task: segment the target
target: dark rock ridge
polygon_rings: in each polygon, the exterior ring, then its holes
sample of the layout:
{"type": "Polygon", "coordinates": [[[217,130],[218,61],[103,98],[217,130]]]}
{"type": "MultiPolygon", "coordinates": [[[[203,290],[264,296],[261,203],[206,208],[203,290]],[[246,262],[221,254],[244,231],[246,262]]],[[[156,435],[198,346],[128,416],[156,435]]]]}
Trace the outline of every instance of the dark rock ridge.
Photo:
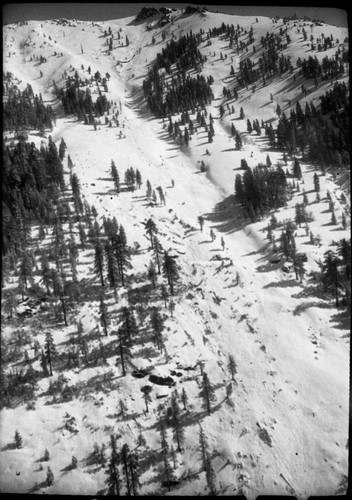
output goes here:
{"type": "Polygon", "coordinates": [[[164,7],[159,8],[151,7],[143,7],[139,13],[137,15],[134,21],[136,23],[140,23],[151,17],[158,15],[160,15],[164,16],[176,10],[176,9],[164,7]]]}
{"type": "Polygon", "coordinates": [[[207,11],[208,9],[205,7],[187,6],[184,11],[184,15],[190,15],[196,13],[202,13],[207,11]]]}

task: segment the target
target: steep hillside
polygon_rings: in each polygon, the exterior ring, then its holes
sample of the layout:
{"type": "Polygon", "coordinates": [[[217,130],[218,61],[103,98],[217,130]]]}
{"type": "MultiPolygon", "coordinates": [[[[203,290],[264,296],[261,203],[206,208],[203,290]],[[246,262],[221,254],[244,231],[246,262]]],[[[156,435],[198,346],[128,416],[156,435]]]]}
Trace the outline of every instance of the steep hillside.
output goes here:
{"type": "MultiPolygon", "coordinates": [[[[348,84],[348,64],[342,57],[348,49],[347,29],[306,21],[234,16],[219,13],[157,10],[141,12],[141,16],[103,22],[60,19],[4,26],[4,74],[9,73],[5,101],[14,83],[21,92],[28,87],[56,112],[52,130],[24,130],[39,151],[51,141],[59,148],[63,140],[64,185],[59,194],[70,210],[32,225],[28,248],[35,259],[31,269],[34,285],[20,288],[23,256],[15,261],[4,279],[2,310],[2,377],[25,388],[1,408],[1,492],[92,495],[108,493],[108,465],[111,458],[111,436],[115,436],[119,453],[125,443],[139,460],[138,494],[201,495],[211,493],[246,496],[291,494],[300,497],[344,493],[347,486],[349,402],[349,333],[348,286],[339,288],[338,307],[333,293],[322,285],[322,262],[341,240],[350,238],[350,209],[347,157],[340,154],[341,169],[309,161],[298,146],[292,155],[271,145],[266,127],[277,127],[280,117],[312,103],[318,110],[322,97],[336,82],[348,84]],[[148,105],[145,89],[158,56],[170,41],[201,32],[201,41],[197,47],[203,59],[198,68],[177,69],[177,62],[154,71],[171,94],[188,77],[212,77],[210,103],[187,110],[194,127],[187,145],[181,110],[156,117],[148,105]],[[235,177],[243,172],[243,159],[251,169],[282,168],[285,179],[285,201],[251,217],[235,194],[235,177]],[[126,236],[129,261],[114,290],[105,261],[105,287],[96,268],[97,242],[107,243],[106,221],[114,217],[126,236]],[[239,84],[241,63],[249,57],[257,69],[263,63],[263,39],[269,33],[283,38],[279,54],[292,63],[292,69],[239,84]],[[338,50],[343,63],[338,77],[305,79],[297,65],[297,58],[333,59],[338,50]],[[62,279],[79,285],[78,299],[50,284],[46,294],[41,257],[46,251],[51,269],[61,270],[62,279]],[[77,107],[67,114],[69,84],[95,101],[105,95],[107,109],[102,114],[77,107]],[[161,264],[170,255],[178,270],[173,292],[166,271],[158,273],[155,249],[144,224],[151,219],[155,222],[161,264]],[[73,267],[68,250],[58,264],[53,249],[59,225],[65,238],[75,241],[79,251],[73,267]],[[284,251],[283,234],[288,228],[293,223],[294,254],[305,254],[302,268],[284,251]],[[44,372],[42,350],[47,352],[48,331],[56,347],[52,376],[44,372]],[[136,317],[130,345],[121,340],[126,308],[136,317]],[[79,180],[83,211],[76,213],[72,174],[79,180]],[[205,372],[215,393],[209,409],[203,400],[205,372]],[[138,170],[142,180],[128,185],[127,169],[138,170]],[[119,193],[112,179],[112,161],[121,177],[119,193]],[[235,26],[238,41],[231,44],[225,26],[235,26]],[[207,452],[202,460],[199,431],[203,428],[207,452]],[[101,318],[102,300],[107,308],[107,336],[101,318]],[[260,122],[260,134],[248,130],[248,120],[260,122]],[[297,220],[297,205],[304,205],[305,221],[297,220]],[[16,429],[22,437],[22,447],[13,444],[16,429]],[[105,446],[105,462],[93,448],[105,446]],[[23,377],[30,365],[35,373],[29,381],[23,377]],[[87,243],[81,241],[79,224],[86,230],[87,243]],[[11,292],[17,296],[16,307],[9,307],[11,292]],[[299,159],[301,175],[295,176],[295,158],[299,159]],[[54,474],[53,484],[47,482],[48,466],[54,474]],[[196,115],[206,111],[206,127],[196,115]],[[38,287],[44,298],[42,304],[32,302],[39,297],[38,287]],[[152,316],[158,310],[160,331],[152,316]],[[67,301],[66,324],[61,305],[67,301]],[[214,133],[209,141],[210,115],[214,133]],[[155,264],[156,274],[150,273],[150,262],[155,264]],[[169,446],[163,446],[162,428],[169,446]],[[220,33],[206,37],[216,27],[220,33]],[[178,120],[179,134],[172,131],[178,120]],[[149,397],[142,389],[150,386],[149,397]]],[[[123,465],[119,463],[122,495],[133,489],[133,465],[129,461],[128,486],[123,465]]],[[[24,131],[20,128],[6,133],[7,146],[24,131]]],[[[54,202],[58,214],[61,202],[54,202]]]]}

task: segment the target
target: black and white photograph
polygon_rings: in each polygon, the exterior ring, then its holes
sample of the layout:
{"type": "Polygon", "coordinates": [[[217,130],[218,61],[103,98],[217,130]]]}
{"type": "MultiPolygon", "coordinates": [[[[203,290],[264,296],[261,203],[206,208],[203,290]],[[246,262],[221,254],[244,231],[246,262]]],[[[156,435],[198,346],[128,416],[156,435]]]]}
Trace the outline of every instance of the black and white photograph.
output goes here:
{"type": "Polygon", "coordinates": [[[260,495],[293,497],[304,500],[312,496],[346,496],[349,478],[351,272],[349,12],[339,7],[166,3],[7,3],[3,8],[3,107],[1,306],[0,493],[98,498],[106,496],[227,496],[254,500],[260,495]]]}

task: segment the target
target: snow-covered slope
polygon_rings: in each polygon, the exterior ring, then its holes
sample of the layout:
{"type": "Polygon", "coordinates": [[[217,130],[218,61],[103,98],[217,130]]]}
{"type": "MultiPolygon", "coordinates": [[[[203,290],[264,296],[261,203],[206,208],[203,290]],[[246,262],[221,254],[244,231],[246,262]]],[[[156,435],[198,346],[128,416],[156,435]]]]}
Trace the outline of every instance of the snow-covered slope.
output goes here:
{"type": "MultiPolygon", "coordinates": [[[[168,375],[173,370],[182,374],[175,385],[180,394],[184,387],[190,400],[187,410],[182,411],[186,437],[183,453],[177,453],[176,476],[183,479],[171,494],[192,495],[208,493],[204,474],[201,470],[198,434],[200,423],[207,436],[219,494],[232,495],[241,491],[251,499],[260,494],[293,494],[299,497],[334,494],[344,482],[348,463],[349,375],[349,330],[329,298],[316,294],[308,276],[319,269],[318,262],[333,242],[349,236],[349,229],[329,225],[328,201],[323,194],[330,190],[339,222],[342,214],[341,189],[330,173],[320,177],[321,202],[315,202],[312,166],[302,163],[304,183],[285,207],[275,212],[278,222],[294,218],[296,203],[301,203],[304,187],[314,219],[310,224],[312,233],[321,237],[321,246],[311,245],[303,227],[296,230],[297,250],[307,253],[307,275],[300,284],[292,270],[285,274],[280,263],[271,263],[272,249],[266,234],[269,217],[255,223],[245,223],[233,203],[234,179],[243,157],[251,168],[264,161],[269,152],[272,164],[283,164],[282,153],[270,151],[263,137],[247,134],[246,118],[277,121],[276,104],[289,113],[288,100],[294,105],[302,82],[292,83],[288,75],[253,93],[251,89],[240,91],[234,114],[218,120],[223,88],[228,81],[231,65],[238,66],[239,56],[220,38],[213,38],[211,48],[202,43],[200,50],[208,57],[202,74],[214,76],[214,101],[206,109],[214,117],[215,141],[207,143],[207,134],[199,129],[193,136],[187,151],[172,143],[161,120],[152,117],[143,102],[142,83],[150,63],[172,37],[220,26],[223,22],[253,29],[257,41],[269,31],[278,32],[283,21],[262,17],[242,17],[213,13],[186,15],[174,10],[171,23],[146,30],[149,21],[135,25],[132,18],[99,22],[29,21],[27,26],[9,25],[4,28],[4,69],[19,79],[18,87],[24,89],[28,84],[60,113],[51,135],[57,145],[64,138],[86,201],[97,208],[99,218],[116,216],[118,223],[124,226],[129,244],[139,243],[140,253],[132,257],[132,274],[146,280],[146,270],[152,255],[142,222],[151,217],[155,220],[163,248],[178,256],[181,278],[174,298],[176,311],[165,320],[165,353],[156,352],[151,342],[134,348],[133,364],[139,368],[152,367],[155,374],[168,375]],[[64,85],[63,72],[78,73],[86,79],[88,65],[93,72],[110,73],[107,96],[113,103],[112,113],[119,109],[119,127],[107,127],[102,118],[97,130],[64,115],[53,93],[54,83],[64,85]],[[143,179],[142,189],[115,194],[110,176],[111,159],[116,165],[121,178],[128,167],[138,168],[143,179]],[[216,388],[217,403],[211,416],[201,409],[199,361],[216,388]],[[166,205],[150,206],[144,197],[147,179],[155,190],[160,185],[166,194],[166,205]],[[230,398],[225,397],[230,378],[227,366],[229,353],[237,362],[237,376],[230,398]],[[235,151],[230,129],[233,120],[245,143],[241,151],[235,151]],[[114,49],[108,54],[103,32],[110,27],[114,36],[114,49]],[[198,215],[205,216],[204,231],[199,230],[198,215]],[[207,173],[199,173],[202,159],[209,166],[207,173]],[[34,56],[43,55],[48,61],[40,66],[34,56]],[[239,107],[244,107],[246,120],[239,119],[239,107]],[[217,237],[213,242],[208,232],[213,228],[217,237]],[[228,57],[221,61],[220,52],[228,57]]],[[[163,490],[158,479],[160,440],[157,424],[169,401],[157,396],[170,396],[174,388],[153,386],[149,413],[145,413],[141,388],[147,380],[134,378],[130,373],[123,377],[115,354],[108,357],[106,366],[66,370],[65,374],[71,386],[86,385],[108,372],[112,388],[104,392],[100,389],[66,403],[48,404],[49,378],[40,379],[35,411],[27,411],[24,405],[1,411],[1,491],[6,492],[61,494],[96,494],[104,491],[105,469],[86,465],[95,442],[109,446],[110,433],[119,434],[118,445],[128,443],[134,449],[140,431],[148,441],[143,457],[144,470],[141,476],[141,495],[163,490]],[[41,471],[37,463],[46,448],[51,452],[49,464],[56,480],[51,488],[45,485],[46,467],[41,471]],[[72,432],[63,426],[66,412],[75,417],[77,432],[72,432]],[[16,429],[21,430],[23,449],[9,447],[16,429]],[[125,402],[128,418],[117,417],[119,399],[125,402]],[[72,454],[78,458],[78,469],[67,470],[72,454]]],[[[68,327],[44,325],[32,333],[43,346],[45,329],[51,327],[58,350],[63,348],[81,318],[87,335],[97,327],[99,299],[82,304],[68,327]]],[[[309,50],[298,28],[305,23],[290,21],[289,30],[292,42],[284,52],[295,62],[309,50]]],[[[92,249],[81,254],[78,267],[79,279],[98,281],[93,271],[92,249]]],[[[323,33],[343,42],[348,34],[346,29],[306,24],[307,31],[316,37],[323,33]]],[[[111,314],[127,303],[127,292],[120,288],[118,304],[111,296],[108,303],[111,314]]],[[[328,88],[329,82],[313,89],[299,101],[316,100],[328,88]]],[[[114,349],[114,335],[101,339],[108,349],[114,349]]],[[[4,323],[3,336],[12,336],[13,325],[4,323]]],[[[315,54],[319,57],[334,55],[334,48],[315,54]]],[[[28,139],[40,145],[41,138],[34,134],[28,139]]],[[[156,305],[164,302],[156,296],[156,305]]]]}

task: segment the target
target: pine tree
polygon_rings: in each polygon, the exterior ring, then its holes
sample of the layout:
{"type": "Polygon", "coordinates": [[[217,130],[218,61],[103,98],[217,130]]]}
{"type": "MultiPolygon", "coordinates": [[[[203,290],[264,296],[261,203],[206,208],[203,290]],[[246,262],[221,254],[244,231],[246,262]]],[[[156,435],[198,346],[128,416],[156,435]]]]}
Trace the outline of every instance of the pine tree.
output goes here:
{"type": "Polygon", "coordinates": [[[163,285],[162,283],[161,288],[161,292],[162,300],[164,300],[165,308],[167,307],[167,303],[168,295],[167,289],[164,283],[163,285]]]}
{"type": "Polygon", "coordinates": [[[136,171],[136,184],[137,184],[139,189],[141,188],[142,180],[142,178],[139,170],[137,168],[136,171]]]}
{"type": "Polygon", "coordinates": [[[184,387],[183,386],[181,398],[184,408],[185,411],[187,409],[188,397],[184,387]]]}
{"type": "Polygon", "coordinates": [[[103,327],[105,336],[108,336],[108,328],[109,324],[108,311],[106,304],[105,305],[104,297],[103,293],[100,293],[100,304],[99,308],[100,318],[100,322],[103,327]]]}
{"type": "Polygon", "coordinates": [[[157,307],[153,307],[152,309],[151,316],[151,326],[154,333],[155,342],[158,348],[158,349],[162,351],[163,347],[163,341],[162,334],[164,327],[163,323],[163,319],[161,316],[157,307]]]}
{"type": "Polygon", "coordinates": [[[49,461],[50,457],[50,454],[48,450],[49,449],[45,449],[43,459],[45,461],[49,461]]]}
{"type": "Polygon", "coordinates": [[[83,324],[81,320],[80,319],[77,325],[77,329],[78,343],[80,347],[81,351],[84,356],[85,361],[86,365],[89,363],[88,359],[88,355],[86,342],[83,336],[84,329],[83,324]]]}
{"type": "Polygon", "coordinates": [[[164,422],[162,422],[160,431],[161,441],[161,447],[163,458],[164,465],[163,478],[164,476],[163,484],[167,486],[169,492],[171,489],[171,484],[174,480],[174,474],[169,462],[169,447],[167,441],[166,432],[164,422]]]}
{"type": "Polygon", "coordinates": [[[171,316],[172,317],[173,317],[173,313],[175,309],[175,302],[172,300],[170,300],[169,304],[169,308],[171,316]]]}
{"type": "Polygon", "coordinates": [[[243,146],[242,144],[242,140],[240,135],[237,131],[235,137],[235,150],[241,150],[243,146]]]}
{"type": "Polygon", "coordinates": [[[177,444],[177,451],[182,452],[182,447],[184,443],[185,435],[180,419],[180,411],[175,394],[174,392],[171,399],[171,404],[172,416],[171,421],[173,428],[174,434],[174,438],[177,444]]]}
{"type": "Polygon", "coordinates": [[[108,476],[105,481],[108,487],[107,494],[110,496],[120,496],[121,482],[118,468],[119,462],[119,458],[116,447],[116,439],[112,434],[110,437],[111,456],[107,466],[106,474],[108,476]]]}
{"type": "Polygon", "coordinates": [[[41,366],[43,370],[44,376],[49,376],[49,371],[48,369],[46,357],[43,351],[42,350],[41,357],[41,366]]]}
{"type": "Polygon", "coordinates": [[[107,278],[109,282],[110,286],[114,291],[115,299],[117,296],[117,289],[119,277],[119,273],[118,266],[114,252],[110,242],[106,242],[105,247],[106,264],[107,270],[107,278]]]}
{"type": "Polygon", "coordinates": [[[344,212],[342,212],[342,216],[341,221],[342,227],[345,231],[347,227],[347,225],[346,218],[344,212]]]}
{"type": "Polygon", "coordinates": [[[202,232],[204,224],[204,218],[202,216],[198,216],[198,220],[200,227],[201,232],[202,232]]]}
{"type": "Polygon", "coordinates": [[[128,465],[130,474],[131,486],[134,496],[137,496],[140,488],[140,477],[141,473],[140,468],[138,456],[135,450],[129,453],[128,461],[128,465]]]}
{"type": "Polygon", "coordinates": [[[293,173],[294,177],[300,179],[302,178],[302,173],[301,169],[300,164],[297,158],[294,159],[293,173]]]}
{"type": "Polygon", "coordinates": [[[29,283],[33,282],[33,265],[34,261],[32,256],[26,251],[23,251],[22,254],[19,267],[19,278],[23,281],[25,288],[28,288],[29,283]]]}
{"type": "Polygon", "coordinates": [[[157,278],[157,274],[154,262],[152,261],[150,261],[148,268],[148,278],[151,282],[153,287],[154,290],[157,278]]]}
{"type": "Polygon", "coordinates": [[[208,449],[208,445],[207,440],[205,434],[201,425],[200,424],[199,438],[200,452],[201,456],[202,466],[201,470],[206,472],[206,470],[207,462],[206,464],[207,459],[208,449]]]}
{"type": "Polygon", "coordinates": [[[215,472],[212,465],[211,460],[209,453],[206,453],[205,467],[206,479],[209,490],[211,495],[216,495],[215,480],[215,472]]]}
{"type": "Polygon", "coordinates": [[[129,464],[129,460],[130,450],[128,444],[125,443],[122,447],[121,452],[121,460],[123,467],[124,472],[126,481],[127,495],[131,497],[130,477],[129,464]]]}
{"type": "Polygon", "coordinates": [[[235,376],[237,373],[237,367],[236,363],[232,354],[229,354],[228,368],[231,374],[231,379],[234,380],[235,380],[235,376]]]}
{"type": "Polygon", "coordinates": [[[153,239],[154,235],[158,232],[157,229],[156,225],[152,218],[149,218],[147,222],[145,224],[145,228],[148,235],[150,239],[151,244],[151,248],[154,248],[153,239]]]}
{"type": "Polygon", "coordinates": [[[351,277],[351,240],[347,241],[345,237],[339,241],[337,248],[337,253],[341,260],[341,263],[344,268],[345,275],[345,279],[348,283],[349,282],[351,277]]]}
{"type": "Polygon", "coordinates": [[[19,432],[20,431],[16,430],[14,439],[16,448],[19,449],[23,447],[23,441],[22,437],[19,432]]]}
{"type": "Polygon", "coordinates": [[[149,180],[147,180],[146,187],[147,185],[146,196],[148,200],[150,200],[152,196],[152,189],[151,184],[149,180]]]}
{"type": "Polygon", "coordinates": [[[213,403],[216,402],[216,398],[214,390],[209,380],[208,376],[206,372],[203,372],[202,388],[200,392],[200,396],[202,397],[203,401],[203,406],[206,410],[208,414],[209,415],[210,415],[213,403]]]}
{"type": "Polygon", "coordinates": [[[76,469],[78,464],[78,461],[76,457],[74,456],[72,456],[70,467],[70,469],[76,469]]]}
{"type": "Polygon", "coordinates": [[[316,172],[315,171],[313,178],[315,192],[316,190],[317,194],[320,190],[320,185],[319,178],[316,172]]]}
{"type": "Polygon", "coordinates": [[[101,284],[104,288],[105,284],[104,275],[104,255],[103,248],[101,243],[98,239],[95,243],[95,247],[94,268],[95,273],[99,275],[100,276],[101,284]]]}
{"type": "Polygon", "coordinates": [[[61,161],[63,160],[65,153],[65,152],[67,148],[66,144],[63,138],[62,137],[59,147],[59,157],[61,161]]]}
{"type": "Polygon", "coordinates": [[[340,275],[338,267],[339,267],[339,258],[330,250],[324,253],[324,258],[323,262],[321,266],[322,272],[322,279],[324,290],[328,292],[332,289],[335,293],[336,307],[340,306],[339,305],[339,295],[340,275]]]}
{"type": "Polygon", "coordinates": [[[162,247],[156,235],[155,234],[153,239],[154,245],[154,253],[158,269],[158,274],[160,275],[161,273],[160,256],[162,253],[162,247]]]}
{"type": "Polygon", "coordinates": [[[145,438],[143,434],[141,433],[143,432],[140,432],[137,439],[137,446],[140,447],[145,447],[147,443],[145,438]]]}
{"type": "Polygon", "coordinates": [[[141,388],[141,391],[143,394],[144,399],[146,407],[146,413],[148,413],[149,412],[148,403],[151,402],[150,392],[152,391],[152,387],[147,385],[141,388]]]}
{"type": "Polygon", "coordinates": [[[171,295],[174,295],[174,284],[175,282],[179,277],[177,266],[175,261],[175,257],[169,255],[167,251],[164,254],[164,261],[162,267],[163,273],[164,275],[167,279],[170,290],[171,295]]]}
{"type": "Polygon", "coordinates": [[[56,347],[54,343],[53,338],[50,332],[51,331],[47,331],[45,337],[45,356],[50,368],[50,376],[54,375],[53,374],[52,368],[53,362],[57,356],[57,352],[56,347]]]}
{"type": "Polygon", "coordinates": [[[124,228],[120,225],[119,234],[111,237],[111,243],[114,250],[117,263],[119,271],[119,278],[120,276],[122,286],[125,286],[125,271],[127,266],[130,266],[130,256],[127,244],[124,228]]]}
{"type": "Polygon", "coordinates": [[[118,172],[115,164],[113,160],[111,162],[111,176],[114,183],[115,189],[118,194],[120,191],[120,180],[118,172]]]}

